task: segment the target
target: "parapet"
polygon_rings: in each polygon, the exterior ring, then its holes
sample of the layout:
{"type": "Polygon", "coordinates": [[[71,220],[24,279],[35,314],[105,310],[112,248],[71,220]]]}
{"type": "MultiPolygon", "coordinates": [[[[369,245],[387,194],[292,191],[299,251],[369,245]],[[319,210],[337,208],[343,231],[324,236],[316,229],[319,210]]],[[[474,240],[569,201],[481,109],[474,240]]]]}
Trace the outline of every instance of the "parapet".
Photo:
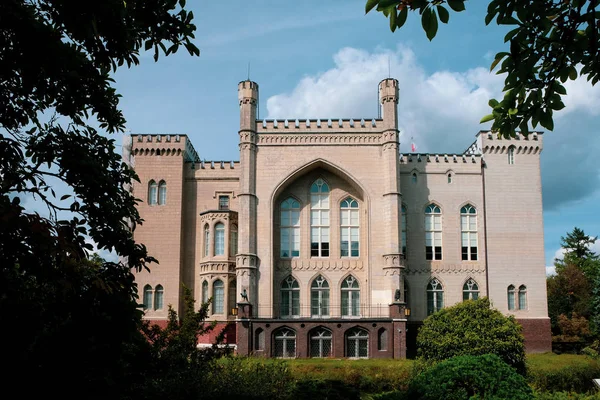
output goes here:
{"type": "Polygon", "coordinates": [[[448,154],[410,153],[405,154],[399,154],[399,163],[404,164],[415,162],[438,163],[477,163],[480,159],[482,155],[470,154],[448,154]]]}
{"type": "Polygon", "coordinates": [[[540,154],[543,148],[543,132],[539,131],[532,131],[526,136],[519,132],[516,132],[514,137],[509,138],[505,138],[497,133],[490,131],[480,131],[477,135],[476,141],[467,151],[474,146],[483,154],[498,154],[506,153],[510,148],[514,148],[517,154],[540,154]]]}
{"type": "Polygon", "coordinates": [[[134,156],[183,156],[185,162],[199,162],[200,160],[198,155],[187,135],[183,135],[177,134],[173,135],[169,134],[133,134],[131,137],[131,154],[134,156]]]}
{"type": "Polygon", "coordinates": [[[383,131],[383,119],[285,119],[266,119],[256,121],[257,133],[283,133],[287,132],[300,133],[380,133],[383,131]]]}
{"type": "Polygon", "coordinates": [[[238,97],[240,104],[247,103],[256,104],[258,98],[259,90],[259,85],[255,82],[248,80],[244,80],[246,81],[241,81],[238,85],[238,97]]]}

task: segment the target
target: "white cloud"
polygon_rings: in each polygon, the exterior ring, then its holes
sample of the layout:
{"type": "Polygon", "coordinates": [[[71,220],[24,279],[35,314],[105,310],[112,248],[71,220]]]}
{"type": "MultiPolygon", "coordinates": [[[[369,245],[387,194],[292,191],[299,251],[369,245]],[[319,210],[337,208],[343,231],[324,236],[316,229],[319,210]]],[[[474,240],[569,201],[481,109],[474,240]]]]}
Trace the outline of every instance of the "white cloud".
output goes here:
{"type": "Polygon", "coordinates": [[[546,266],[546,276],[551,276],[556,274],[556,270],[555,266],[546,266]]]}
{"type": "MultiPolygon", "coordinates": [[[[410,151],[411,137],[421,152],[460,153],[473,142],[477,131],[490,128],[490,124],[479,124],[481,117],[489,113],[488,99],[500,98],[505,78],[489,72],[487,65],[461,72],[447,71],[428,72],[417,60],[414,52],[409,47],[399,46],[396,50],[382,49],[373,52],[352,48],[342,48],[333,57],[334,65],[330,70],[302,78],[291,92],[272,96],[267,101],[267,118],[372,118],[378,115],[377,83],[390,74],[399,80],[400,94],[398,110],[401,135],[401,152],[410,151]]],[[[600,134],[594,131],[597,121],[589,118],[600,114],[600,85],[593,87],[584,79],[567,83],[569,95],[565,97],[566,109],[556,115],[557,129],[546,136],[542,161],[544,196],[544,207],[550,209],[594,194],[600,180],[600,167],[593,152],[587,150],[600,144],[600,134]],[[580,110],[576,117],[570,114],[580,110]]]]}
{"type": "Polygon", "coordinates": [[[353,48],[344,48],[334,55],[335,67],[318,75],[304,77],[292,92],[273,96],[267,100],[268,118],[299,118],[338,117],[371,118],[377,116],[378,102],[376,88],[379,81],[390,74],[399,80],[400,89],[399,110],[399,128],[402,134],[402,142],[407,144],[412,136],[422,152],[459,152],[471,144],[477,131],[483,128],[478,122],[488,111],[487,101],[501,92],[503,78],[489,73],[487,68],[480,67],[463,72],[440,71],[430,74],[417,62],[414,51],[401,45],[396,51],[382,50],[373,53],[353,48]]]}

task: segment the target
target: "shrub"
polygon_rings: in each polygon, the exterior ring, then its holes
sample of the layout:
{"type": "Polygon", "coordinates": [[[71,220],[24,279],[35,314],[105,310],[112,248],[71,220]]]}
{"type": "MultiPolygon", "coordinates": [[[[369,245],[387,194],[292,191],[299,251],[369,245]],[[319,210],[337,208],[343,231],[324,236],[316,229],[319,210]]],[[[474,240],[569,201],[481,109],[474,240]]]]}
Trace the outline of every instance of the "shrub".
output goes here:
{"type": "Polygon", "coordinates": [[[496,309],[492,309],[488,298],[483,298],[476,300],[469,300],[439,311],[426,319],[417,336],[418,355],[421,360],[439,362],[459,355],[472,355],[495,354],[508,364],[517,369],[523,376],[526,370],[524,344],[524,338],[521,332],[521,327],[512,316],[506,317],[496,309]]]}
{"type": "Polygon", "coordinates": [[[540,393],[535,393],[535,400],[600,400],[600,393],[588,394],[584,394],[569,392],[544,392],[540,393]]]}
{"type": "Polygon", "coordinates": [[[548,353],[528,356],[528,372],[527,379],[530,385],[537,391],[550,392],[558,392],[562,391],[584,393],[594,389],[593,383],[592,379],[600,377],[600,362],[589,357],[578,355],[559,355],[548,353]]]}
{"type": "Polygon", "coordinates": [[[479,356],[458,356],[435,365],[418,376],[410,383],[407,398],[411,399],[434,400],[471,399],[469,398],[526,400],[533,399],[533,393],[523,377],[496,355],[488,354],[479,356]]]}
{"type": "Polygon", "coordinates": [[[311,379],[298,381],[290,397],[291,399],[332,400],[360,400],[360,391],[356,388],[343,381],[339,380],[325,379],[327,380],[311,379]]]}

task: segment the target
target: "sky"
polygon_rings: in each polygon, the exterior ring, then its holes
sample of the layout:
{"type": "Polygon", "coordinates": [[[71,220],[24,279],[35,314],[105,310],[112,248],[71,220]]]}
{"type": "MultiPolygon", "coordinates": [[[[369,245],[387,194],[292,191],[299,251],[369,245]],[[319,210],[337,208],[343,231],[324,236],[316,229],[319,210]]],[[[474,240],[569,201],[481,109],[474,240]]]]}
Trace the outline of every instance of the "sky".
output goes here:
{"type": "MultiPolygon", "coordinates": [[[[249,77],[260,85],[259,118],[374,118],[378,113],[377,82],[389,76],[398,79],[400,84],[399,121],[401,152],[409,152],[411,140],[416,144],[418,152],[461,153],[474,141],[477,132],[491,125],[478,123],[483,115],[489,114],[488,99],[500,97],[504,78],[488,71],[495,53],[508,49],[503,40],[506,29],[494,25],[484,26],[486,1],[467,1],[465,13],[451,13],[449,25],[441,24],[436,38],[430,42],[423,32],[417,14],[411,13],[406,26],[392,34],[384,15],[374,12],[364,14],[365,0],[304,0],[297,2],[269,0],[215,2],[187,0],[187,8],[193,11],[197,28],[195,44],[200,48],[200,57],[191,57],[183,50],[154,64],[151,51],[142,55],[140,65],[129,69],[123,68],[114,75],[117,91],[123,96],[121,103],[130,133],[187,134],[202,160],[238,160],[239,111],[236,85],[249,77]]],[[[544,149],[541,155],[546,265],[549,272],[555,256],[560,256],[560,239],[577,226],[590,235],[600,235],[600,163],[597,153],[600,149],[600,85],[593,87],[583,79],[567,84],[566,108],[555,115],[555,130],[544,134],[544,149]]],[[[594,249],[600,253],[600,241],[594,249]]]]}

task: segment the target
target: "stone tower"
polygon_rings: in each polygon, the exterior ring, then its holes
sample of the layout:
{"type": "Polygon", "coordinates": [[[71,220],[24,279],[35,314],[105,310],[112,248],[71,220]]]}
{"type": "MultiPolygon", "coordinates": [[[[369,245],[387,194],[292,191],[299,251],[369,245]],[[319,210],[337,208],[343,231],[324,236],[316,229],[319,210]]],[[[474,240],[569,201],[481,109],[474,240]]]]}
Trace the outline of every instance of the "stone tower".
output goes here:
{"type": "Polygon", "coordinates": [[[236,257],[237,293],[246,293],[247,297],[240,300],[245,303],[249,303],[249,307],[240,307],[241,317],[248,317],[252,315],[252,306],[256,307],[258,298],[257,293],[257,270],[258,266],[257,249],[256,211],[257,207],[256,184],[256,153],[257,149],[256,142],[257,137],[256,126],[258,95],[258,84],[248,80],[238,83],[238,96],[240,108],[240,128],[239,132],[240,142],[239,146],[241,171],[238,199],[239,199],[239,242],[238,253],[236,257]]]}

